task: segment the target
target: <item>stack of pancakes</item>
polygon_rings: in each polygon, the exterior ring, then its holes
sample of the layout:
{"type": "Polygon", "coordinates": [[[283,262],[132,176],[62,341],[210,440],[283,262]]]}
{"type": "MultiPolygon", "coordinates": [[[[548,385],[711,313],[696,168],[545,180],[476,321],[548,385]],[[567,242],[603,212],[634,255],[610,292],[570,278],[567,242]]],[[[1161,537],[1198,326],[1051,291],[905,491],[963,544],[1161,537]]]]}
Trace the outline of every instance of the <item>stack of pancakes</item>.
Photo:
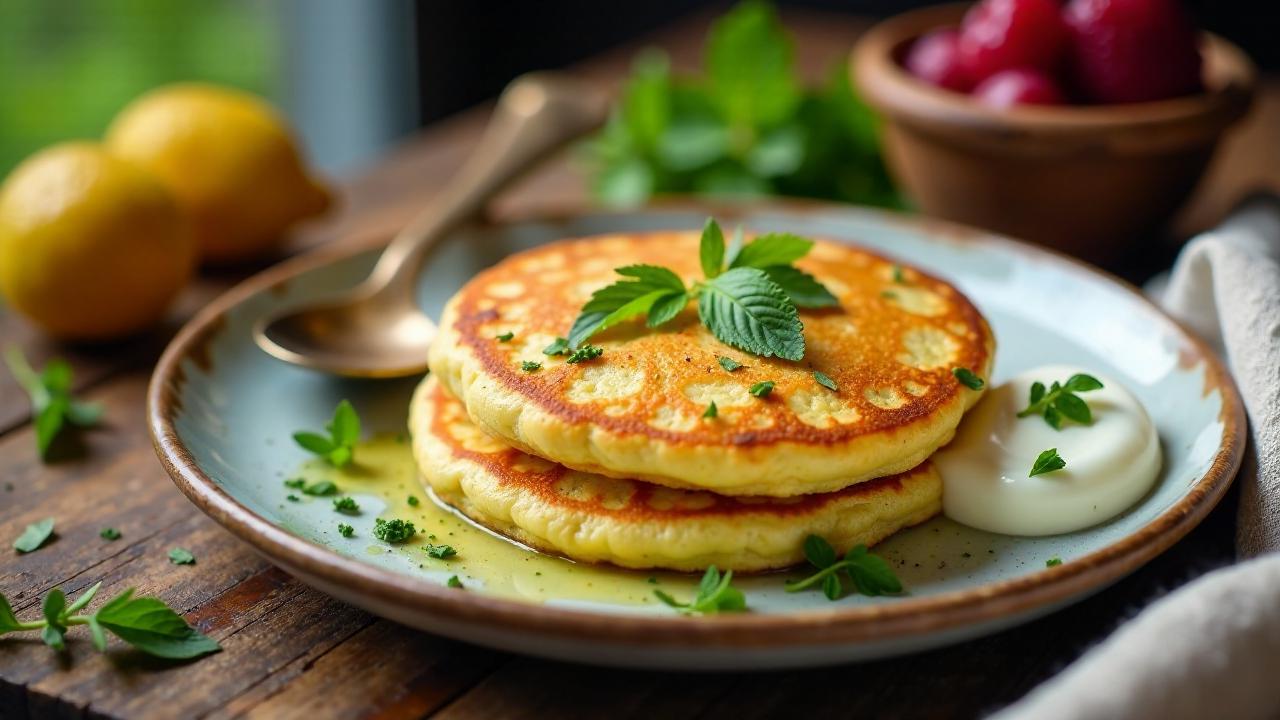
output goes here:
{"type": "Polygon", "coordinates": [[[581,561],[693,571],[713,565],[745,572],[783,567],[801,562],[804,537],[819,534],[839,550],[875,542],[940,512],[942,487],[928,456],[951,439],[962,417],[982,394],[957,382],[954,367],[988,377],[994,350],[991,330],[976,308],[953,287],[933,277],[850,246],[819,242],[796,266],[816,276],[839,300],[840,307],[801,311],[807,350],[801,362],[761,358],[724,345],[701,324],[693,302],[672,322],[653,330],[640,320],[620,324],[590,339],[604,354],[579,363],[543,351],[567,331],[592,292],[617,280],[614,268],[635,264],[662,264],[691,282],[700,276],[697,232],[662,232],[564,241],[514,255],[475,277],[447,304],[430,357],[431,374],[416,391],[409,414],[414,450],[422,476],[436,495],[480,524],[530,546],[581,561]],[[771,393],[759,398],[748,391],[763,380],[775,383],[771,393]],[[835,380],[836,391],[817,382],[815,370],[835,380]],[[713,401],[717,416],[703,417],[713,401]]]}

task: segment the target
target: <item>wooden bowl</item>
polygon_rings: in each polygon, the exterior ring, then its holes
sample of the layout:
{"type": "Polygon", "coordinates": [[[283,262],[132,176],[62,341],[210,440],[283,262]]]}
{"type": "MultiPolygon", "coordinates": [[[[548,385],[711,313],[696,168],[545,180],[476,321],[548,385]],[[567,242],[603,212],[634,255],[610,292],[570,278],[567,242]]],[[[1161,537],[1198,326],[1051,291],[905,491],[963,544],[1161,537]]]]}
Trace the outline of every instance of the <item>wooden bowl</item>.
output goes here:
{"type": "Polygon", "coordinates": [[[1240,49],[1218,36],[1203,35],[1204,93],[1154,102],[1103,106],[1027,106],[1009,110],[989,108],[960,93],[937,88],[911,76],[900,62],[914,40],[933,29],[958,26],[967,5],[943,5],[902,14],[876,25],[861,38],[852,51],[853,78],[864,99],[884,116],[883,141],[890,170],[924,213],[1027,239],[1096,261],[1112,260],[1133,253],[1134,244],[1150,237],[1186,199],[1204,171],[1224,131],[1248,111],[1255,85],[1255,67],[1240,49]]]}

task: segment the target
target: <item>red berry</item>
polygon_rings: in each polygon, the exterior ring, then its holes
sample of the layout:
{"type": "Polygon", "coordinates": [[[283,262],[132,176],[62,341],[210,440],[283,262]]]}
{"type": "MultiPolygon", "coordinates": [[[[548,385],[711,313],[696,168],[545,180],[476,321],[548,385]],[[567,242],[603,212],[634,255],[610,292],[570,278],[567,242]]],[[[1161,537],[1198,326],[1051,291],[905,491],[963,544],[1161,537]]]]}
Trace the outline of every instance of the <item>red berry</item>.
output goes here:
{"type": "Polygon", "coordinates": [[[1038,70],[1024,69],[1005,70],[993,75],[978,85],[972,93],[974,98],[987,105],[999,108],[1006,108],[1018,105],[1059,105],[1065,102],[1064,95],[1052,78],[1038,70]]]}
{"type": "Polygon", "coordinates": [[[984,0],[967,12],[961,26],[958,49],[962,65],[970,77],[979,82],[1002,70],[1018,68],[1030,68],[1052,73],[1061,65],[1068,41],[1068,33],[1057,4],[1052,0],[984,0]]]}
{"type": "Polygon", "coordinates": [[[953,30],[938,30],[925,35],[915,41],[912,45],[905,61],[906,68],[916,77],[935,86],[960,92],[966,92],[973,87],[973,83],[961,66],[958,55],[958,33],[953,30]]]}
{"type": "Polygon", "coordinates": [[[1196,29],[1176,0],[1073,0],[1064,10],[1064,18],[1070,30],[1072,41],[1069,54],[1073,81],[1087,99],[1100,103],[1123,103],[1156,100],[1194,93],[1201,88],[1201,60],[1196,29]]]}

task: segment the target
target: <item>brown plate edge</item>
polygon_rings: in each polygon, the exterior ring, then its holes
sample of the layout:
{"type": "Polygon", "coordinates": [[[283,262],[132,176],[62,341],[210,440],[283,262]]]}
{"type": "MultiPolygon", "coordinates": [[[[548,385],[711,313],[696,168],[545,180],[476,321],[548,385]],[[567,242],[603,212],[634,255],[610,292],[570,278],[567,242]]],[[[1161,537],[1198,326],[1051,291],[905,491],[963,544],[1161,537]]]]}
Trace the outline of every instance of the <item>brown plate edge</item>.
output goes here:
{"type": "MultiPolygon", "coordinates": [[[[1221,392],[1224,439],[1208,472],[1173,506],[1129,536],[1088,555],[1030,575],[927,598],[907,598],[890,603],[778,615],[731,615],[696,618],[629,616],[559,608],[470,594],[352,560],[294,535],[260,517],[233,498],[199,468],[178,437],[172,420],[177,409],[175,389],[183,358],[195,357],[228,310],[261,291],[266,291],[305,272],[379,246],[386,238],[369,238],[339,247],[324,247],[273,266],[241,282],[210,303],[180,330],[159,359],[148,388],[147,419],[156,453],[175,484],[197,507],[264,555],[338,585],[358,588],[381,603],[402,607],[407,615],[430,613],[437,618],[533,635],[589,638],[595,642],[652,647],[698,647],[771,648],[877,642],[949,630],[1023,614],[1060,603],[1121,578],[1167,549],[1196,526],[1224,495],[1240,465],[1244,449],[1245,416],[1238,389],[1214,352],[1200,339],[1123,280],[1067,255],[957,224],[858,207],[857,212],[880,215],[891,224],[904,225],[963,244],[997,244],[1023,255],[1064,262],[1079,272],[1103,278],[1125,289],[1193,349],[1191,360],[1206,364],[1206,392],[1221,392]]],[[[776,200],[762,206],[674,198],[655,203],[653,210],[705,210],[719,217],[743,216],[769,210],[798,213],[825,211],[849,213],[849,207],[807,200],[776,200]]],[[[521,217],[519,221],[562,222],[584,212],[604,214],[609,210],[588,209],[521,217]]]]}

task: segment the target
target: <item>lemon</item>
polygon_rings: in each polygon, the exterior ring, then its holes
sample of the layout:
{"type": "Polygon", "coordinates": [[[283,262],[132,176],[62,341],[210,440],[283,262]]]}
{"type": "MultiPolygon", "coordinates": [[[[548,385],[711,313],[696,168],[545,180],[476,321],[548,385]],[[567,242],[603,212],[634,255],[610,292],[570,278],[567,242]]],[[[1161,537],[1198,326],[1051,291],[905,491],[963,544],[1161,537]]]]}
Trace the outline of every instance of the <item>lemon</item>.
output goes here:
{"type": "Polygon", "coordinates": [[[270,106],[252,94],[198,83],[161,87],[140,97],[120,112],[107,131],[106,144],[112,152],[146,166],[164,181],[192,219],[202,259],[213,264],[233,263],[261,255],[278,243],[286,229],[299,220],[321,213],[330,205],[330,191],[309,176],[287,124],[270,106]]]}
{"type": "Polygon", "coordinates": [[[99,144],[67,143],[50,147],[21,163],[0,187],[0,292],[12,307],[56,337],[79,340],[115,338],[143,329],[160,319],[195,267],[195,245],[185,218],[173,197],[159,180],[137,164],[109,155],[99,144]]]}

